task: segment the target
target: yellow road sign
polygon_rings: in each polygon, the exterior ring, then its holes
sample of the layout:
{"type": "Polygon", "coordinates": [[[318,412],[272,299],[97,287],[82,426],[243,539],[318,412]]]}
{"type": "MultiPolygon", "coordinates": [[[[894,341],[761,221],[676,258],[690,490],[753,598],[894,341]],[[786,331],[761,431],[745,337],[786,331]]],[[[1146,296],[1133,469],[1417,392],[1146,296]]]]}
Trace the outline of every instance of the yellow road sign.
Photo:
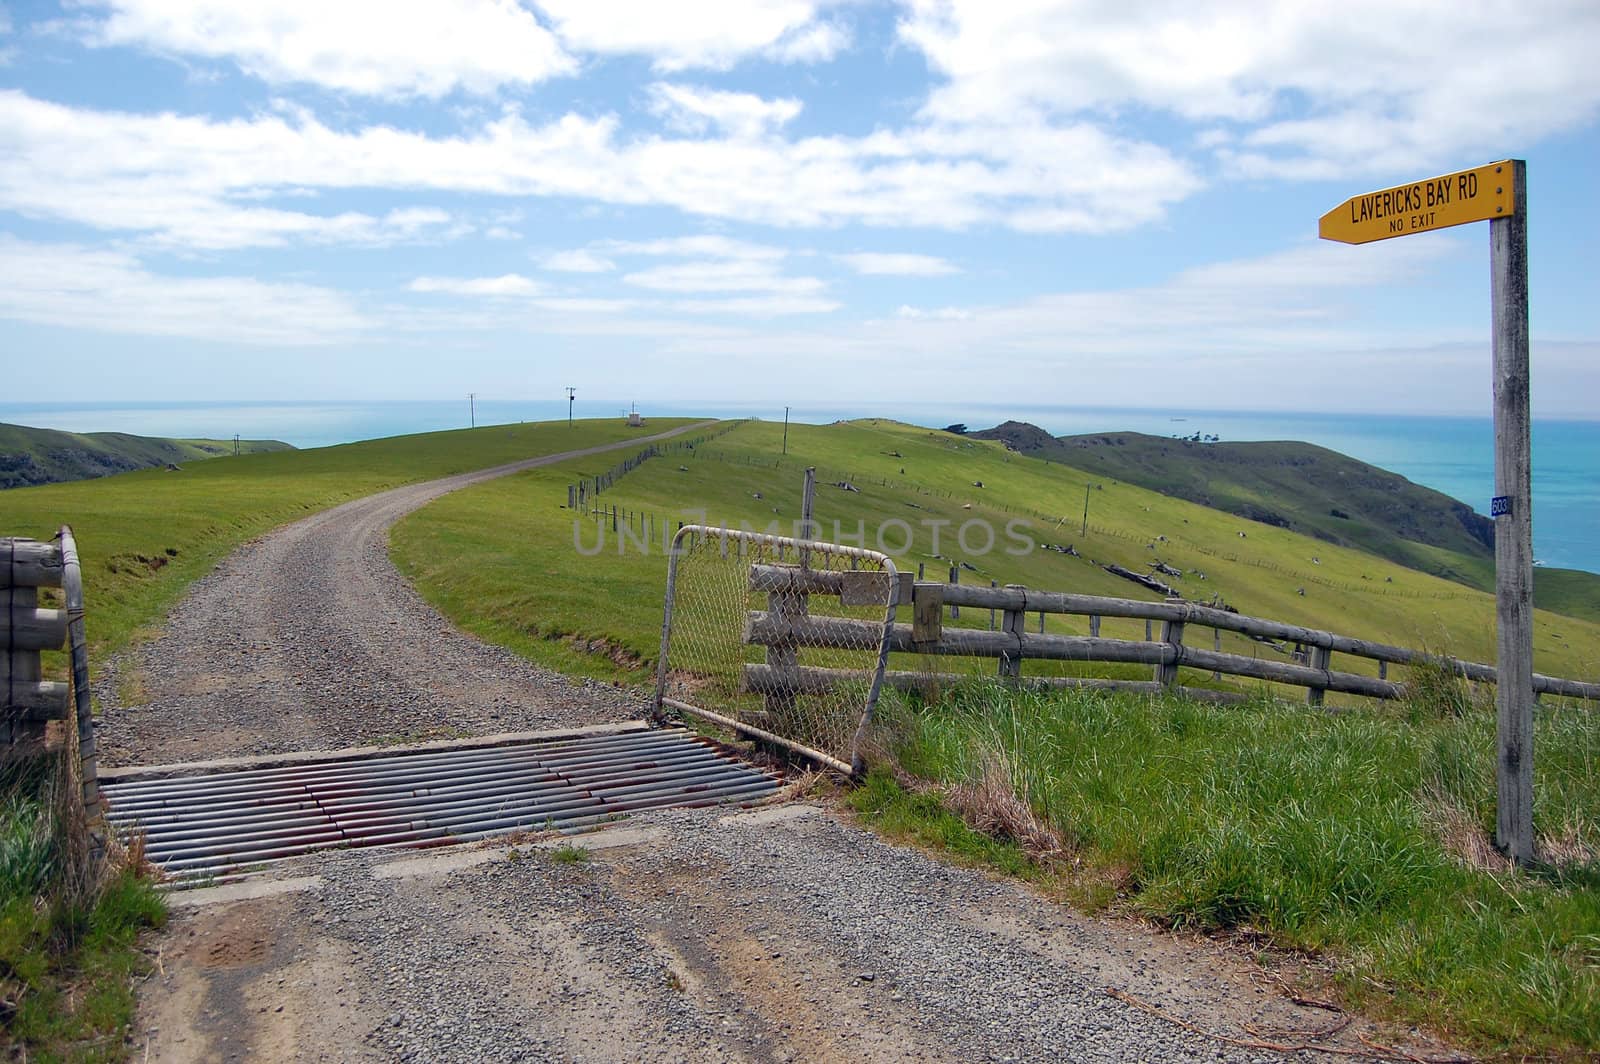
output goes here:
{"type": "Polygon", "coordinates": [[[1353,197],[1322,216],[1318,225],[1320,238],[1354,244],[1363,243],[1515,214],[1514,166],[1507,160],[1353,197]]]}

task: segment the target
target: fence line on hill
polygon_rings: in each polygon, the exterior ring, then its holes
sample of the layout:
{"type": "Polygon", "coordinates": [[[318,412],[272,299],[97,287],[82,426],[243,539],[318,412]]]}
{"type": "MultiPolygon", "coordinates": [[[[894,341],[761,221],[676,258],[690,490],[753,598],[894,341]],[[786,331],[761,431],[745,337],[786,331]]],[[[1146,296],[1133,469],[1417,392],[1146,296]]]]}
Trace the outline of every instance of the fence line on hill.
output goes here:
{"type": "Polygon", "coordinates": [[[697,447],[740,425],[743,421],[733,421],[716,427],[708,432],[686,439],[680,439],[652,444],[623,460],[604,472],[586,477],[567,486],[567,509],[596,512],[593,504],[595,499],[624,476],[651,458],[687,453],[693,455],[697,447]]]}

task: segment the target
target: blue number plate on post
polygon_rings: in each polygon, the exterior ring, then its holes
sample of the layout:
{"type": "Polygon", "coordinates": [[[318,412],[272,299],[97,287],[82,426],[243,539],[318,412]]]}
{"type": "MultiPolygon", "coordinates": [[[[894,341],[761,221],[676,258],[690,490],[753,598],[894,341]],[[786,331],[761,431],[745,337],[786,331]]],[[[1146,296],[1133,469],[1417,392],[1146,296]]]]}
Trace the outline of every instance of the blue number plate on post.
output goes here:
{"type": "Polygon", "coordinates": [[[1512,515],[1512,496],[1494,496],[1491,501],[1491,516],[1495,517],[1512,515]]]}

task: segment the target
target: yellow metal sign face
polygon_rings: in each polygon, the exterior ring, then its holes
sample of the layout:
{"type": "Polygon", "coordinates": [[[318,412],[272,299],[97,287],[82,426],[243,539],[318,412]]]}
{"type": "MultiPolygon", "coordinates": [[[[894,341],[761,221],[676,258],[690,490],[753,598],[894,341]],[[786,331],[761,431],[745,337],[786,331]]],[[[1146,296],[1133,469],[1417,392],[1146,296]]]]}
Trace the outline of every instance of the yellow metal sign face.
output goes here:
{"type": "Polygon", "coordinates": [[[1509,160],[1356,196],[1320,217],[1319,234],[1322,239],[1358,244],[1489,219],[1515,214],[1513,167],[1509,160]]]}

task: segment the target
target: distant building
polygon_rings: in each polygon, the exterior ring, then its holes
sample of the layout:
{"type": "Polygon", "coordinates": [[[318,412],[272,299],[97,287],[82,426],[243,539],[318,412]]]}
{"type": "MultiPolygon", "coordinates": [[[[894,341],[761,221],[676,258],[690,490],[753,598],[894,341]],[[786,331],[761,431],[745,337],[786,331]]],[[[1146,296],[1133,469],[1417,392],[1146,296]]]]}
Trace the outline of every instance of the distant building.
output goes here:
{"type": "Polygon", "coordinates": [[[644,417],[636,411],[629,413],[627,419],[627,425],[631,427],[642,427],[644,424],[644,417]]]}

